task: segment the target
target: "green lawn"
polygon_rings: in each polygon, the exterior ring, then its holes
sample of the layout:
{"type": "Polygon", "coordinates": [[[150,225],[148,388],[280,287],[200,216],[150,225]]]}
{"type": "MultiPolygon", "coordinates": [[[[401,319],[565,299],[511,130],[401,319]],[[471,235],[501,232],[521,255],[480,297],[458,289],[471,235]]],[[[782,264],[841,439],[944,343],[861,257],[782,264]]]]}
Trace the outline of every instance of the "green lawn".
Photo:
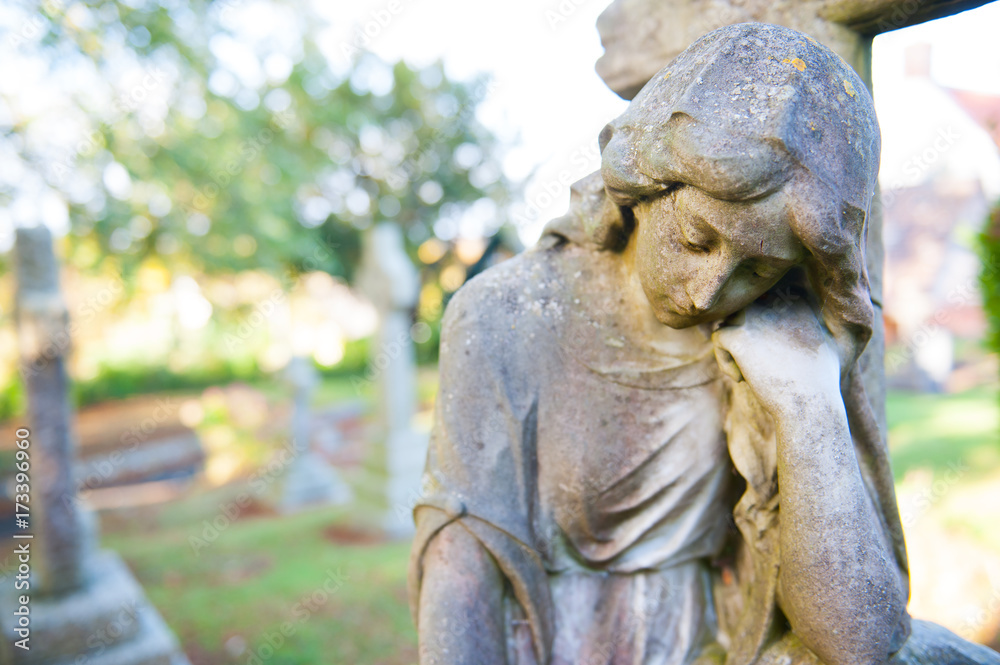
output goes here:
{"type": "Polygon", "coordinates": [[[223,509],[235,504],[236,493],[231,488],[188,499],[157,510],[143,509],[106,518],[102,545],[120,551],[187,651],[194,665],[256,663],[252,656],[275,665],[313,665],[317,663],[402,665],[416,662],[415,634],[406,604],[405,580],[408,542],[387,543],[355,525],[342,509],[320,509],[288,517],[274,514],[254,503],[227,527],[223,509]]]}
{"type": "MultiPolygon", "coordinates": [[[[254,503],[216,537],[206,538],[205,520],[214,521],[243,488],[231,486],[158,507],[104,515],[102,544],[122,553],[156,605],[182,641],[194,665],[225,665],[255,663],[254,654],[270,665],[351,664],[409,665],[416,662],[415,634],[406,603],[405,582],[408,542],[384,543],[362,525],[376,523],[370,509],[348,512],[342,509],[323,509],[289,517],[276,515],[260,503],[254,503]],[[283,623],[289,637],[280,635],[283,623]]],[[[1000,445],[997,438],[997,391],[982,390],[955,396],[894,394],[889,399],[890,438],[895,474],[900,481],[912,471],[942,473],[956,460],[967,462],[970,470],[961,483],[1000,482],[1000,445]]],[[[350,387],[324,385],[323,395],[344,394],[350,387]]],[[[965,523],[974,532],[981,526],[974,515],[965,523]]],[[[421,387],[422,396],[431,389],[425,372],[421,387]]]]}
{"type": "Polygon", "coordinates": [[[890,448],[896,481],[903,479],[907,473],[917,469],[929,469],[937,475],[946,472],[950,463],[969,466],[967,481],[977,480],[1000,470],[1000,415],[996,388],[986,388],[955,395],[890,393],[887,402],[890,448]]]}

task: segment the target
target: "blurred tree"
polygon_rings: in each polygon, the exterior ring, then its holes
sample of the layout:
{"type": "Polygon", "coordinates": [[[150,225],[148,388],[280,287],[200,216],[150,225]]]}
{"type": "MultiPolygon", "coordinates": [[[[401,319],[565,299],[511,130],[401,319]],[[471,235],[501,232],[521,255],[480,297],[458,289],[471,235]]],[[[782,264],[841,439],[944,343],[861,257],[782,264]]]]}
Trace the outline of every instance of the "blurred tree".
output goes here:
{"type": "Polygon", "coordinates": [[[984,231],[980,236],[979,248],[983,262],[983,267],[980,277],[984,307],[989,327],[987,342],[988,347],[995,352],[1000,352],[1000,202],[992,210],[987,218],[984,231]]]}
{"type": "Polygon", "coordinates": [[[469,219],[487,234],[498,228],[509,187],[498,164],[498,140],[476,120],[475,108],[487,91],[486,81],[450,82],[439,64],[418,70],[401,63],[391,66],[359,52],[350,68],[338,74],[326,53],[319,46],[323,22],[304,4],[268,0],[164,1],[128,0],[88,4],[49,1],[7,6],[5,47],[16,56],[7,85],[0,84],[0,178],[0,207],[9,206],[8,226],[46,219],[51,225],[70,224],[70,261],[81,270],[113,268],[128,279],[144,261],[154,260],[173,273],[222,273],[254,268],[285,276],[316,269],[350,280],[359,255],[360,231],[376,222],[400,223],[414,247],[436,234],[448,242],[469,219]]]}

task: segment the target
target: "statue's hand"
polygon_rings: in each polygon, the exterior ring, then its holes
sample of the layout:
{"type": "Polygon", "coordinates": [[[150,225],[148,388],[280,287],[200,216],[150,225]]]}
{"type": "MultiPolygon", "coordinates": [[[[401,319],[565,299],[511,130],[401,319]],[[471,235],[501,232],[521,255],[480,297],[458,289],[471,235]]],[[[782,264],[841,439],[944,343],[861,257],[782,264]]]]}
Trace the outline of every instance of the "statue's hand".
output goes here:
{"type": "Polygon", "coordinates": [[[737,381],[745,380],[763,406],[774,416],[799,413],[806,404],[803,400],[840,399],[841,353],[833,337],[805,299],[781,300],[768,296],[727,319],[712,336],[717,359],[723,371],[737,381]]]}

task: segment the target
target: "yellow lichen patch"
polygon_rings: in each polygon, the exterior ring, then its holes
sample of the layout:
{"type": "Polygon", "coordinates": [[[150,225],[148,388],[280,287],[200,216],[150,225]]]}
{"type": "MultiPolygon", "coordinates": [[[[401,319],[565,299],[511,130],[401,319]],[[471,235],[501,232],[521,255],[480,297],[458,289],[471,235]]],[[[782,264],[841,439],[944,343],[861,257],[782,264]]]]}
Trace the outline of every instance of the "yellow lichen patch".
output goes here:
{"type": "Polygon", "coordinates": [[[806,63],[801,59],[796,57],[794,58],[787,58],[782,61],[783,64],[791,64],[800,72],[806,70],[806,63]]]}
{"type": "Polygon", "coordinates": [[[843,86],[846,92],[852,97],[856,94],[856,92],[851,82],[845,79],[843,82],[843,86]]]}
{"type": "Polygon", "coordinates": [[[663,76],[663,80],[666,80],[670,78],[672,74],[673,73],[669,71],[663,76]]]}

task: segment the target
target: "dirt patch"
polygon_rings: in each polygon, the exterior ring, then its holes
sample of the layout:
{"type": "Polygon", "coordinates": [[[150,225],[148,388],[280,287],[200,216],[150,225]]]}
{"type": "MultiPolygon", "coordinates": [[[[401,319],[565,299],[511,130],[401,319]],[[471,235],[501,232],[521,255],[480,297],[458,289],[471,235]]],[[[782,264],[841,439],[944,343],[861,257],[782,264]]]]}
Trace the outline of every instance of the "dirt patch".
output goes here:
{"type": "Polygon", "coordinates": [[[370,545],[383,543],[386,539],[381,533],[346,525],[331,525],[322,530],[323,537],[327,540],[337,544],[356,545],[370,545]]]}
{"type": "Polygon", "coordinates": [[[272,517],[278,514],[276,510],[264,501],[260,501],[256,499],[252,499],[245,507],[241,508],[237,520],[250,519],[264,517],[272,517]]]}

